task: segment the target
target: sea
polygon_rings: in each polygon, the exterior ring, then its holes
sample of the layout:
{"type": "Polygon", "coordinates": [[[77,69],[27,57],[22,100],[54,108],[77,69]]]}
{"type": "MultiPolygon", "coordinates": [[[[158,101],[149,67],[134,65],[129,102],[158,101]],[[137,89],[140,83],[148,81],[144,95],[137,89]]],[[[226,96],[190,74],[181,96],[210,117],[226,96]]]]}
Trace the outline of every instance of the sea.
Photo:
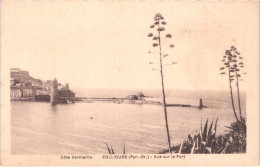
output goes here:
{"type": "MultiPolygon", "coordinates": [[[[105,102],[58,104],[54,106],[47,102],[33,102],[11,101],[11,154],[18,154],[47,155],[60,155],[71,154],[75,155],[90,154],[108,154],[107,145],[114,150],[115,154],[122,154],[124,149],[126,154],[156,154],[169,147],[168,146],[163,106],[152,104],[137,104],[105,102]]],[[[227,128],[235,119],[232,109],[230,95],[229,91],[189,91],[166,91],[166,100],[167,104],[185,104],[195,106],[199,106],[199,99],[202,98],[204,104],[207,108],[200,109],[196,107],[167,107],[168,120],[170,136],[172,145],[177,145],[187,138],[188,134],[192,136],[198,132],[202,123],[204,125],[207,120],[211,123],[217,119],[217,135],[221,135],[227,133],[229,129],[227,128]]],[[[82,97],[124,97],[130,94],[136,93],[136,90],[111,90],[107,91],[103,90],[97,92],[93,91],[89,93],[82,91],[77,94],[82,97]]],[[[161,101],[161,91],[142,90],[146,96],[151,96],[149,99],[161,101]]],[[[241,91],[241,102],[242,114],[246,117],[246,93],[241,91]]]]}

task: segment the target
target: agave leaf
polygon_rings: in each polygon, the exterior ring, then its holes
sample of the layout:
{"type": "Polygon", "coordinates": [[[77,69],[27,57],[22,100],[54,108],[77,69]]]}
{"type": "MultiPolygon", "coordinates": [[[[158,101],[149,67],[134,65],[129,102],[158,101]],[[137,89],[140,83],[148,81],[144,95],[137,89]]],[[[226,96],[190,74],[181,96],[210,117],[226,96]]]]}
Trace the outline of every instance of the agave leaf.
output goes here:
{"type": "Polygon", "coordinates": [[[114,151],[111,145],[111,153],[114,154],[114,151]]]}
{"type": "Polygon", "coordinates": [[[202,141],[206,141],[207,137],[207,128],[208,124],[208,120],[207,118],[206,124],[205,124],[202,136],[202,141]]]}
{"type": "Polygon", "coordinates": [[[189,133],[188,138],[188,142],[189,144],[192,143],[192,138],[189,133]]]}
{"type": "Polygon", "coordinates": [[[182,141],[179,151],[179,155],[181,153],[183,145],[183,141],[182,141]]]}
{"type": "Polygon", "coordinates": [[[211,148],[209,147],[205,147],[205,148],[209,154],[212,154],[211,148]]]}
{"type": "Polygon", "coordinates": [[[191,154],[193,154],[195,147],[195,142],[194,142],[191,150],[191,154]]]}
{"type": "Polygon", "coordinates": [[[125,154],[125,144],[124,142],[123,154],[125,154]]]}
{"type": "Polygon", "coordinates": [[[212,127],[214,119],[213,121],[212,119],[212,122],[209,128],[208,134],[208,138],[210,136],[212,132],[212,127]]]}
{"type": "Polygon", "coordinates": [[[225,126],[226,128],[233,129],[232,127],[225,126]]]}
{"type": "Polygon", "coordinates": [[[109,154],[111,154],[110,148],[108,147],[107,142],[106,144],[109,154]]]}
{"type": "Polygon", "coordinates": [[[220,154],[224,154],[225,153],[228,146],[228,144],[221,152],[220,154]]]}
{"type": "Polygon", "coordinates": [[[200,135],[202,138],[202,117],[201,119],[201,124],[200,131],[200,135]]]}
{"type": "Polygon", "coordinates": [[[196,147],[197,151],[199,147],[199,135],[196,140],[197,144],[197,149],[196,147]]]}
{"type": "Polygon", "coordinates": [[[217,126],[218,119],[217,117],[215,124],[215,132],[216,134],[217,126]]]}
{"type": "Polygon", "coordinates": [[[206,146],[211,146],[211,145],[213,141],[214,139],[215,141],[215,134],[216,133],[212,134],[209,136],[208,137],[207,143],[206,146]]]}
{"type": "Polygon", "coordinates": [[[198,138],[197,143],[198,141],[198,147],[200,147],[201,143],[201,138],[202,140],[201,135],[202,134],[198,134],[198,138]]]}

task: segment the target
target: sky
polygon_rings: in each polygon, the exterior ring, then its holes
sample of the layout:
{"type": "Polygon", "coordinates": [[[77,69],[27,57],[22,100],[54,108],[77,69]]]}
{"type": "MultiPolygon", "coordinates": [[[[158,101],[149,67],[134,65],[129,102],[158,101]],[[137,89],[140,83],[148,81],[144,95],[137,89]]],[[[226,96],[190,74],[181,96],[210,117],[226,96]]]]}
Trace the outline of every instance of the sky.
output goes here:
{"type": "MultiPolygon", "coordinates": [[[[259,20],[258,13],[259,7],[257,2],[161,2],[98,2],[76,1],[4,1],[2,8],[2,55],[6,57],[10,67],[15,67],[29,71],[32,77],[44,80],[56,78],[62,83],[69,83],[72,88],[145,89],[161,89],[160,75],[158,71],[152,71],[153,68],[158,69],[159,53],[158,47],[152,47],[153,39],[146,37],[149,32],[156,32],[148,27],[154,22],[153,18],[156,13],[161,13],[167,23],[165,33],[171,33],[173,38],[162,39],[162,54],[168,53],[168,57],[163,59],[164,64],[174,61],[178,64],[164,66],[165,84],[166,89],[181,90],[228,90],[229,88],[227,76],[221,76],[219,69],[222,65],[221,59],[225,52],[231,45],[235,45],[244,58],[245,72],[250,71],[250,58],[257,54],[259,45],[258,36],[259,20]],[[176,46],[171,49],[167,46],[172,43],[176,46]],[[158,65],[149,65],[150,61],[158,65]]],[[[240,89],[246,89],[246,75],[240,89]]]]}

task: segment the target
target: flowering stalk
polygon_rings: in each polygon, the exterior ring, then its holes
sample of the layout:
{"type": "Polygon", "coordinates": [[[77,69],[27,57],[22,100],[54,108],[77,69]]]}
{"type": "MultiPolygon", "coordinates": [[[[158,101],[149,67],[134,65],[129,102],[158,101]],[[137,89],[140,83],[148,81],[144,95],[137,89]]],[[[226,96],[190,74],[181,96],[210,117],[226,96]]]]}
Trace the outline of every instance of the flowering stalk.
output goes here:
{"type": "MultiPolygon", "coordinates": [[[[239,57],[240,54],[234,46],[231,46],[230,50],[226,50],[225,55],[222,60],[222,61],[226,67],[228,71],[229,81],[230,90],[231,96],[232,107],[233,109],[234,115],[237,121],[240,122],[242,121],[242,116],[240,99],[239,80],[242,74],[239,73],[241,67],[241,70],[244,66],[242,60],[243,59],[240,55],[239,57]],[[236,79],[237,96],[240,118],[240,120],[238,119],[236,111],[234,104],[234,101],[232,87],[232,81],[234,80],[234,76],[236,79]],[[237,58],[238,56],[241,61],[237,64],[238,59],[237,58]]],[[[220,70],[224,70],[225,68],[225,67],[221,67],[220,70]]],[[[221,76],[223,74],[225,74],[225,72],[221,72],[221,76]]],[[[245,72],[244,74],[246,74],[245,72]]]]}
{"type": "MultiPolygon", "coordinates": [[[[160,13],[157,13],[155,17],[154,18],[154,24],[150,26],[150,28],[154,28],[157,24],[157,30],[158,36],[154,36],[154,38],[152,33],[150,33],[149,32],[148,37],[153,37],[153,40],[157,41],[159,43],[153,43],[153,47],[155,47],[159,46],[159,50],[160,66],[161,83],[162,87],[163,103],[164,110],[165,120],[165,122],[167,135],[169,150],[170,153],[172,153],[171,147],[171,143],[169,131],[168,122],[167,114],[166,101],[165,95],[163,71],[162,58],[162,51],[161,32],[165,30],[166,29],[162,26],[167,24],[165,23],[167,22],[163,21],[164,19],[160,13]]],[[[166,38],[170,38],[173,36],[170,34],[166,34],[166,38]]],[[[170,46],[171,48],[175,46],[172,43],[170,46]]],[[[166,57],[169,55],[165,54],[164,57],[166,57]]],[[[149,63],[152,64],[154,63],[149,63]]],[[[153,70],[155,71],[154,68],[153,70]]]]}

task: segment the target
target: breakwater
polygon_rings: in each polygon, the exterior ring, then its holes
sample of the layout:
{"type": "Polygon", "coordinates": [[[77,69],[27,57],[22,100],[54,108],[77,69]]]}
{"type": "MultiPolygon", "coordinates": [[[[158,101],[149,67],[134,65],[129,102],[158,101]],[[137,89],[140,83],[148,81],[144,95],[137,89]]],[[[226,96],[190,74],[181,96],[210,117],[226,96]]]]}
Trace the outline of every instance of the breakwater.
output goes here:
{"type": "MultiPolygon", "coordinates": [[[[119,104],[123,103],[136,104],[148,104],[159,105],[163,105],[163,103],[158,101],[152,100],[151,101],[151,97],[149,100],[130,100],[127,98],[101,98],[89,97],[91,98],[83,97],[78,97],[75,101],[86,103],[101,102],[111,102],[119,104]]],[[[189,104],[166,104],[167,107],[199,107],[197,106],[193,106],[189,104]]]]}

